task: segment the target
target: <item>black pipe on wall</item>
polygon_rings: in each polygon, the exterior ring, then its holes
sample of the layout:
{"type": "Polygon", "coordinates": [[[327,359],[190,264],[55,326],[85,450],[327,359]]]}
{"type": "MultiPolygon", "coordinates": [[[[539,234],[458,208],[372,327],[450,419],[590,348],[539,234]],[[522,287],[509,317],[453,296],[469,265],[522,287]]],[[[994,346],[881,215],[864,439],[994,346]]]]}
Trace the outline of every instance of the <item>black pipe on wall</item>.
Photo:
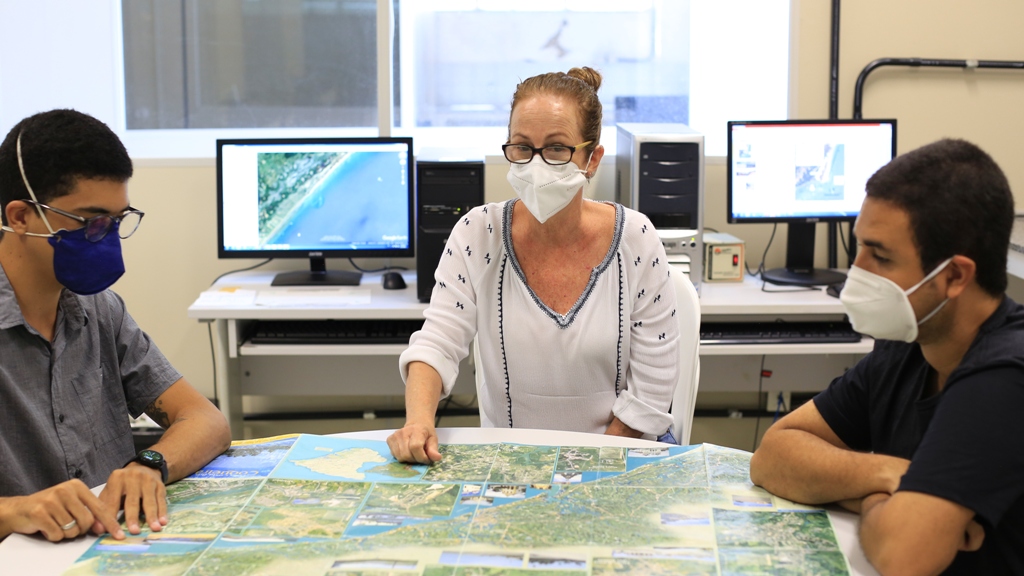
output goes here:
{"type": "Polygon", "coordinates": [[[862,119],[862,106],[864,85],[867,77],[872,72],[880,67],[889,66],[916,67],[935,67],[968,69],[987,68],[1024,70],[1024,61],[969,60],[936,59],[920,58],[881,58],[871,62],[862,69],[856,81],[854,92],[853,119],[862,119]]]}
{"type": "MultiPolygon", "coordinates": [[[[831,38],[829,104],[829,119],[838,119],[839,78],[840,18],[840,0],[833,0],[831,16],[831,38]]],[[[834,268],[838,267],[837,251],[838,253],[837,238],[838,223],[832,222],[827,224],[828,268],[834,268]]]]}

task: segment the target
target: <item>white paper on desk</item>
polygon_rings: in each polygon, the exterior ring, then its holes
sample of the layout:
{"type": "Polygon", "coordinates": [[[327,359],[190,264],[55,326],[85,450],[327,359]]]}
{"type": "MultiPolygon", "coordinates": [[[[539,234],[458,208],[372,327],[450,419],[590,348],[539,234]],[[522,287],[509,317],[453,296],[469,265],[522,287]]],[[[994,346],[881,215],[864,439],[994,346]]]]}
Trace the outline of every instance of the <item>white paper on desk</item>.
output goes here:
{"type": "Polygon", "coordinates": [[[255,299],[255,305],[259,306],[289,308],[304,307],[328,307],[365,306],[370,304],[371,300],[370,288],[348,287],[341,288],[293,288],[281,290],[271,290],[259,291],[255,299]]]}
{"type": "Polygon", "coordinates": [[[220,307],[221,306],[238,306],[251,305],[256,297],[256,290],[251,290],[235,289],[233,290],[214,290],[201,292],[197,300],[195,301],[194,306],[220,307]]]}

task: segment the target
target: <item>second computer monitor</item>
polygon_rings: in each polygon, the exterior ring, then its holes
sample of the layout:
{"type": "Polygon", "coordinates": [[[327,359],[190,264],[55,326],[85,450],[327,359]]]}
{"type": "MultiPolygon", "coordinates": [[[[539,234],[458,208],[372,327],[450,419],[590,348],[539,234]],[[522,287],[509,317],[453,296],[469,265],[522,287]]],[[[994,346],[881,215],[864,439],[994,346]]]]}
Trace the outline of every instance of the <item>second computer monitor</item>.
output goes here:
{"type": "Polygon", "coordinates": [[[844,275],[831,271],[813,269],[814,223],[852,221],[858,214],[865,195],[867,179],[893,158],[896,152],[896,120],[802,120],[798,121],[756,121],[728,123],[727,219],[729,223],[788,223],[786,268],[765,271],[763,278],[768,282],[799,285],[821,285],[842,281],[844,275]]]}

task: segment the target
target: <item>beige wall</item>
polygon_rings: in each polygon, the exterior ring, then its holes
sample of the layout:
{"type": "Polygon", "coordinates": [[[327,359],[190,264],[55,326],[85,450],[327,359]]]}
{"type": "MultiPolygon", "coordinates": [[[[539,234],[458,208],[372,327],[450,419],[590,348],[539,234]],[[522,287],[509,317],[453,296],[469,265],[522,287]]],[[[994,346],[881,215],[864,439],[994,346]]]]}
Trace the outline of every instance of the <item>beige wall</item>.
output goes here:
{"type": "MultiPolygon", "coordinates": [[[[149,332],[171,360],[202,392],[212,396],[212,371],[206,327],[186,318],[186,307],[219,274],[257,261],[216,259],[215,171],[211,160],[171,165],[140,164],[130,186],[133,203],[148,212],[143,227],[125,246],[128,274],[114,288],[124,297],[137,321],[149,332]]],[[[964,71],[953,69],[889,69],[873,72],[865,89],[864,116],[898,118],[899,151],[904,152],[944,136],[962,137],[974,141],[990,152],[1005,170],[1020,202],[1024,195],[1024,165],[1017,160],[1022,148],[1018,143],[1024,131],[1024,71],[964,71]]],[[[860,0],[843,3],[840,85],[840,117],[851,117],[854,80],[865,64],[879,57],[915,57],[1009,60],[1024,59],[1019,23],[1024,21],[1024,4],[1015,0],[930,0],[860,0]]],[[[797,118],[827,118],[830,1],[824,0],[794,0],[793,116],[797,118]]],[[[772,229],[770,225],[726,226],[725,221],[725,166],[720,160],[710,160],[707,169],[705,224],[746,239],[749,261],[755,265],[772,229]]],[[[492,201],[510,197],[501,161],[487,164],[487,200],[492,201]]],[[[612,199],[613,162],[607,157],[592,190],[595,198],[612,199]]],[[[781,265],[785,244],[777,240],[767,260],[770,266],[781,265]]],[[[824,232],[819,230],[819,266],[824,264],[824,232]]],[[[295,267],[297,261],[273,262],[276,268],[295,267]]],[[[332,268],[348,265],[331,261],[332,268]]]]}

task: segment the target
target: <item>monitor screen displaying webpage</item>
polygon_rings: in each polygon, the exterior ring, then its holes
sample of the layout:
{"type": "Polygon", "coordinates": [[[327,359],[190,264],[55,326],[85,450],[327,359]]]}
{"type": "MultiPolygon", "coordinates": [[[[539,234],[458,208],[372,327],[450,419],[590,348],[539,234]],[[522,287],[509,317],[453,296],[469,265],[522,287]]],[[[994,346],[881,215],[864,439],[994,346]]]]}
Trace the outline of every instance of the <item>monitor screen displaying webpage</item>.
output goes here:
{"type": "Polygon", "coordinates": [[[219,257],[413,257],[413,217],[414,203],[412,141],[408,138],[318,138],[305,139],[217,140],[219,241],[219,257]]]}
{"type": "Polygon", "coordinates": [[[728,219],[729,223],[748,222],[803,222],[851,220],[857,216],[864,198],[867,179],[894,157],[896,150],[896,120],[863,120],[855,121],[829,120],[823,121],[728,122],[728,219]]]}

